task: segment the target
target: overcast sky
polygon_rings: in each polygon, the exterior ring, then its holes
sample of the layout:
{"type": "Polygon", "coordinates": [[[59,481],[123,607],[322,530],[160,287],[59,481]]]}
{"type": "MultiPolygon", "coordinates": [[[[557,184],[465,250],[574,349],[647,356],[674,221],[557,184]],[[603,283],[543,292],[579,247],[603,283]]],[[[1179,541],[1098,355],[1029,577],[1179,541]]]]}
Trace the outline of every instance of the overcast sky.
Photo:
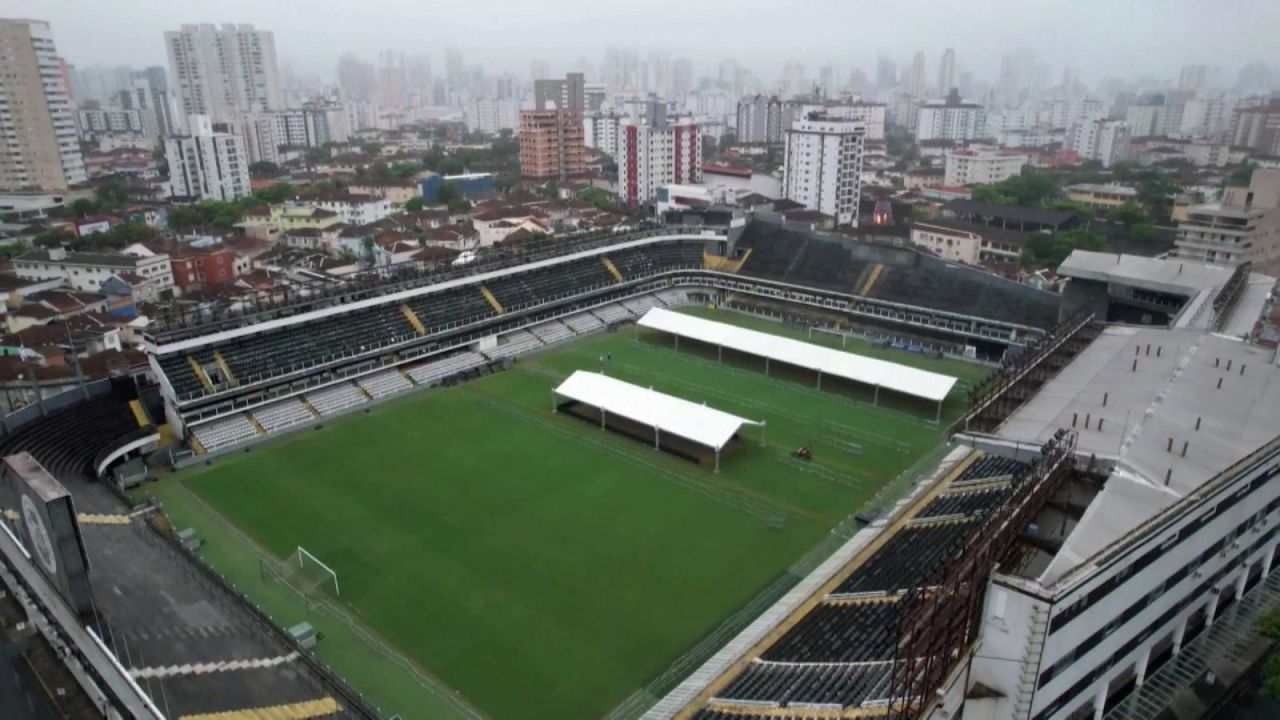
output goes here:
{"type": "Polygon", "coordinates": [[[1025,47],[1050,64],[1056,82],[1064,66],[1076,67],[1088,83],[1112,76],[1176,78],[1181,64],[1204,63],[1222,68],[1232,80],[1239,66],[1250,61],[1280,62],[1280,3],[1275,0],[907,0],[631,0],[239,0],[0,0],[0,16],[40,18],[52,23],[59,53],[76,65],[106,64],[165,65],[162,33],[185,23],[245,22],[274,31],[279,59],[300,74],[331,78],[338,56],[349,50],[372,60],[383,48],[428,54],[438,75],[445,45],[463,48],[467,63],[483,63],[490,72],[512,70],[527,76],[530,60],[545,59],[556,73],[584,55],[597,64],[606,45],[663,50],[693,58],[697,74],[714,73],[714,61],[732,56],[769,80],[790,59],[800,60],[813,75],[821,64],[834,63],[844,72],[860,66],[873,76],[876,56],[884,52],[904,64],[916,50],[924,50],[931,78],[944,47],[955,47],[959,65],[981,79],[994,79],[1003,53],[1025,47]]]}

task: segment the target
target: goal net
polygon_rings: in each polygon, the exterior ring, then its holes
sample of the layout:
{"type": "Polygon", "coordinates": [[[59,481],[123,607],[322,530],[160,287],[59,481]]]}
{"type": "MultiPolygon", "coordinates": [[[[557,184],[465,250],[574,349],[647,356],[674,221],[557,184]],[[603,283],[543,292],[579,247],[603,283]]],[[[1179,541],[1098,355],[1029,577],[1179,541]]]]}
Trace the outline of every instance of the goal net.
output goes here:
{"type": "Polygon", "coordinates": [[[340,595],[338,575],[333,569],[303,547],[299,546],[288,558],[286,564],[287,581],[305,595],[331,594],[335,597],[340,595]]]}

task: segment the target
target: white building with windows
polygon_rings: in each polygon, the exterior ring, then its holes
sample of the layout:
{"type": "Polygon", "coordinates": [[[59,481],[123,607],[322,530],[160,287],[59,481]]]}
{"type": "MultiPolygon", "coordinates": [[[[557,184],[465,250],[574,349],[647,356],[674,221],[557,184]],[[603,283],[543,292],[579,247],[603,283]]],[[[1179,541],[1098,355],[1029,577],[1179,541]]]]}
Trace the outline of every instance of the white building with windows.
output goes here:
{"type": "Polygon", "coordinates": [[[599,111],[585,114],[583,119],[585,147],[598,150],[616,158],[623,126],[627,120],[627,116],[613,112],[599,111]]]}
{"type": "Polygon", "coordinates": [[[521,106],[519,99],[485,97],[472,99],[468,104],[465,111],[465,118],[468,130],[483,132],[496,135],[505,130],[517,131],[519,124],[519,113],[521,106]]]}
{"type": "Polygon", "coordinates": [[[966,141],[986,137],[986,111],[982,105],[962,100],[957,92],[953,90],[946,99],[929,101],[919,105],[915,117],[916,141],[939,140],[966,141]]]}
{"type": "Polygon", "coordinates": [[[241,113],[262,112],[285,109],[272,31],[257,30],[250,24],[224,24],[220,29],[211,24],[182,25],[181,30],[165,32],[165,39],[172,89],[176,95],[180,112],[183,116],[206,115],[218,122],[232,122],[241,113]]]}
{"type": "Polygon", "coordinates": [[[195,200],[210,199],[228,201],[249,195],[251,191],[248,167],[250,162],[242,136],[229,132],[227,126],[213,124],[207,116],[193,116],[187,121],[192,134],[171,137],[166,140],[166,156],[169,168],[171,197],[195,200]]]}
{"type": "Polygon", "coordinates": [[[865,138],[872,141],[883,141],[885,136],[885,128],[887,112],[887,106],[883,103],[856,102],[851,103],[803,106],[803,116],[816,112],[823,114],[830,119],[849,120],[863,123],[866,129],[865,138]]]}
{"type": "Polygon", "coordinates": [[[146,295],[153,298],[175,286],[169,254],[145,251],[138,245],[139,252],[134,254],[123,253],[119,254],[74,252],[59,247],[29,250],[13,259],[14,272],[18,278],[35,281],[58,280],[80,292],[100,292],[102,283],[115,275],[133,273],[146,285],[146,295]]]}
{"type": "Polygon", "coordinates": [[[337,213],[339,217],[339,222],[357,226],[372,223],[385,218],[390,214],[391,200],[387,197],[381,197],[374,195],[364,195],[344,191],[311,197],[310,204],[337,213]]]}
{"type": "Polygon", "coordinates": [[[1129,132],[1126,123],[1120,120],[1098,119],[1083,122],[1073,127],[1069,134],[1069,148],[1077,153],[1082,160],[1097,160],[1105,167],[1110,167],[1127,156],[1129,132]]]}
{"type": "Polygon", "coordinates": [[[952,187],[975,184],[987,184],[999,182],[1018,175],[1029,161],[1029,157],[1025,154],[1005,150],[984,148],[949,151],[945,156],[944,185],[952,187]]]}
{"type": "Polygon", "coordinates": [[[786,198],[833,217],[838,225],[857,224],[866,126],[860,121],[832,119],[816,114],[795,122],[787,132],[783,170],[783,193],[786,198]]]}
{"type": "Polygon", "coordinates": [[[672,184],[697,183],[702,182],[702,144],[697,123],[690,119],[667,121],[664,106],[658,103],[650,103],[647,123],[642,124],[626,119],[621,126],[618,151],[615,157],[618,164],[618,194],[630,207],[654,202],[659,187],[672,184]]]}
{"type": "Polygon", "coordinates": [[[0,134],[5,146],[0,155],[0,190],[62,190],[87,179],[77,134],[77,119],[75,109],[71,103],[63,63],[56,51],[50,26],[46,22],[28,20],[0,19],[0,116],[0,134]]]}

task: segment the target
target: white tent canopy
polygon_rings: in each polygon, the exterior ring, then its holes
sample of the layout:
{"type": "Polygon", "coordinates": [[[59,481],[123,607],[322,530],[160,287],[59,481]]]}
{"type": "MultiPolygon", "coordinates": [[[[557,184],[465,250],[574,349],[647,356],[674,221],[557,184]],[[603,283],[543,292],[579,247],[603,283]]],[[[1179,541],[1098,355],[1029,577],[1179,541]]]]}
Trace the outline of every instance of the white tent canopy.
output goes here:
{"type": "Polygon", "coordinates": [[[718,453],[738,431],[742,425],[760,425],[764,423],[749,420],[697,403],[612,378],[599,373],[577,370],[554,390],[556,394],[600,409],[603,413],[628,419],[653,428],[662,433],[669,433],[711,448],[718,453]]]}
{"type": "Polygon", "coordinates": [[[956,382],[956,378],[895,363],[866,357],[777,335],[756,331],[654,307],[637,322],[641,326],[807,369],[888,390],[940,403],[947,397],[956,382]]]}

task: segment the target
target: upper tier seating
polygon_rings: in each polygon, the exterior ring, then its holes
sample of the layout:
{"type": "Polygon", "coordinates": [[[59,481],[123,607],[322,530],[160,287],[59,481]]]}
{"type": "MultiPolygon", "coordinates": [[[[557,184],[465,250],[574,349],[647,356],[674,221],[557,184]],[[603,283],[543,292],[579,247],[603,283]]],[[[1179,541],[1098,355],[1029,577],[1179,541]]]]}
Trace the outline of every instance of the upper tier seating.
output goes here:
{"type": "Polygon", "coordinates": [[[994,507],[1009,493],[1009,487],[999,487],[967,492],[948,492],[938,496],[916,515],[921,518],[936,517],[950,515],[973,515],[982,514],[994,507]]]}
{"type": "Polygon", "coordinates": [[[869,289],[869,297],[905,304],[1045,328],[1051,327],[1057,320],[1060,298],[1056,295],[923,254],[898,250],[885,250],[883,263],[854,257],[852,252],[835,241],[800,231],[787,230],[769,223],[749,223],[737,246],[753,249],[741,271],[745,274],[855,294],[861,291],[870,267],[877,264],[881,267],[869,289]]]}
{"type": "Polygon", "coordinates": [[[891,593],[919,586],[933,569],[946,560],[955,546],[964,539],[971,527],[969,522],[947,523],[904,527],[836,589],[836,593],[856,593],[882,591],[891,593]]]}
{"type": "Polygon", "coordinates": [[[127,402],[114,395],[107,395],[52,412],[48,416],[35,419],[19,427],[11,434],[0,440],[0,457],[23,451],[29,452],[56,478],[92,478],[94,474],[93,461],[100,452],[109,448],[127,435],[139,430],[139,425],[127,402]]]}
{"type": "Polygon", "coordinates": [[[891,683],[891,662],[862,665],[794,665],[753,662],[723,690],[717,693],[717,698],[762,701],[774,701],[784,705],[788,703],[816,703],[848,705],[857,705],[868,699],[878,699],[887,697],[891,683]]]}
{"type": "Polygon", "coordinates": [[[842,605],[826,603],[816,606],[761,656],[765,660],[795,662],[866,662],[892,659],[897,635],[898,603],[873,602],[842,605]]]}
{"type": "Polygon", "coordinates": [[[993,455],[984,455],[975,461],[952,483],[952,487],[988,481],[994,478],[1016,475],[1026,468],[1026,464],[1010,459],[993,455]]]}
{"type": "MultiPolygon", "coordinates": [[[[193,399],[207,394],[203,381],[192,368],[192,358],[202,367],[214,367],[214,349],[221,352],[236,383],[243,386],[323,365],[340,359],[372,354],[416,338],[418,333],[405,315],[400,302],[390,301],[376,306],[334,314],[319,319],[245,335],[194,350],[169,353],[159,358],[161,368],[180,400],[193,399]]],[[[506,314],[555,302],[617,284],[617,280],[597,255],[482,282],[506,314]]],[[[430,335],[497,318],[497,309],[491,306],[477,285],[465,285],[434,292],[427,292],[403,300],[430,335]]],[[[627,280],[643,278],[671,269],[701,267],[701,246],[693,243],[667,243],[616,251],[608,255],[627,280]]]]}

